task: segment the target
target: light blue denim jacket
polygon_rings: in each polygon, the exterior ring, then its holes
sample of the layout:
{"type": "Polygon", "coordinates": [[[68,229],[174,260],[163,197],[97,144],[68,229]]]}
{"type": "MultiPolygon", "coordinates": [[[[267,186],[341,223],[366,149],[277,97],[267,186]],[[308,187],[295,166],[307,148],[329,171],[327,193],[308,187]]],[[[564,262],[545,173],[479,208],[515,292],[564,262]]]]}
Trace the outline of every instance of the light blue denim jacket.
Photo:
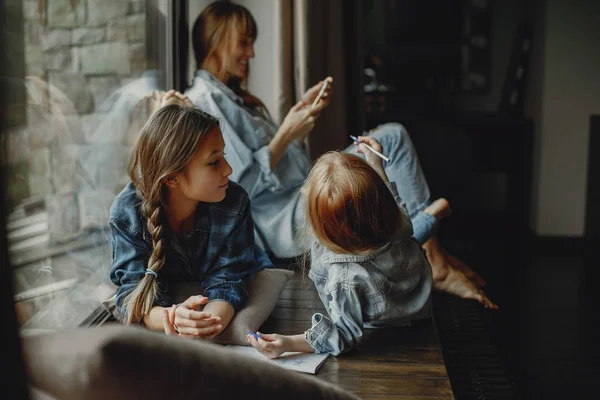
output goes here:
{"type": "Polygon", "coordinates": [[[221,128],[225,142],[225,156],[233,170],[230,179],[240,184],[248,192],[251,202],[257,243],[263,248],[280,258],[288,258],[300,255],[303,251],[295,237],[297,229],[305,224],[299,189],[307,176],[311,163],[310,157],[304,148],[294,141],[287,148],[274,170],[271,170],[271,155],[268,145],[280,127],[256,110],[245,107],[242,98],[206,70],[198,70],[192,87],[184,93],[200,109],[220,119],[221,128]]]}
{"type": "MultiPolygon", "coordinates": [[[[400,206],[402,218],[402,226],[388,244],[365,255],[345,254],[334,253],[316,241],[311,245],[311,265],[309,276],[314,283],[329,316],[317,312],[312,318],[312,327],[304,333],[309,344],[319,353],[329,353],[336,355],[349,350],[360,343],[365,328],[377,328],[403,325],[415,319],[430,317],[430,296],[433,282],[431,269],[423,249],[413,236],[413,228],[407,212],[401,203],[394,183],[387,184],[400,206]]],[[[425,223],[433,226],[437,225],[436,218],[429,214],[422,212],[414,219],[426,219],[425,223]]]]}

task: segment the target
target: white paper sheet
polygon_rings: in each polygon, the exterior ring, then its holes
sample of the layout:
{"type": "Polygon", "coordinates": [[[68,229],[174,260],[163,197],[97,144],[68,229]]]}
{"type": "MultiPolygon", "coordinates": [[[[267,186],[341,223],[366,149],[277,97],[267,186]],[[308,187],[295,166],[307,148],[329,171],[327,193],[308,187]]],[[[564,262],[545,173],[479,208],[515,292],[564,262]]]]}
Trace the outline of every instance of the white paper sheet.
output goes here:
{"type": "Polygon", "coordinates": [[[270,360],[250,346],[227,345],[226,348],[235,352],[266,361],[287,369],[310,374],[315,374],[319,368],[325,361],[329,354],[327,353],[320,354],[312,353],[308,353],[288,352],[284,353],[278,358],[270,360]]]}

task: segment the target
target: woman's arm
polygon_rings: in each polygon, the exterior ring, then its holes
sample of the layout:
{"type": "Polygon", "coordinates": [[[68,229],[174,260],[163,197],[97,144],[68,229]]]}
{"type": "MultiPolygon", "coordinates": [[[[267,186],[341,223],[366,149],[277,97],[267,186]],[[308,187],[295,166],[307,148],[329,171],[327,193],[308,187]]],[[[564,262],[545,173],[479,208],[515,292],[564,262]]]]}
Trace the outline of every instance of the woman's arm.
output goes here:
{"type": "Polygon", "coordinates": [[[322,101],[314,107],[302,101],[300,101],[290,109],[275,136],[269,144],[269,149],[271,153],[271,169],[273,170],[280,160],[283,154],[291,142],[296,139],[303,140],[313,129],[319,115],[328,104],[328,102],[322,101]]]}

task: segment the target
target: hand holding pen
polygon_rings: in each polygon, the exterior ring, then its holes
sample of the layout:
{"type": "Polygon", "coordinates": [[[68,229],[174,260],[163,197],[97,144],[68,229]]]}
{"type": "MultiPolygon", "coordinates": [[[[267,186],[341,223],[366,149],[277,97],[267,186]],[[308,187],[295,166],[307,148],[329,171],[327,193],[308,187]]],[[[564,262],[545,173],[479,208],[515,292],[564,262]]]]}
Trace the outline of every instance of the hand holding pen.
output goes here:
{"type": "Polygon", "coordinates": [[[258,351],[269,359],[273,359],[278,357],[286,351],[286,343],[287,337],[282,335],[274,334],[263,334],[259,332],[248,332],[247,337],[248,342],[258,351]]]}
{"type": "Polygon", "coordinates": [[[389,161],[389,158],[382,154],[383,148],[381,144],[373,137],[363,136],[355,137],[351,135],[350,137],[354,140],[354,144],[359,147],[356,152],[364,154],[367,162],[383,177],[386,182],[388,180],[383,167],[383,160],[389,161]]]}

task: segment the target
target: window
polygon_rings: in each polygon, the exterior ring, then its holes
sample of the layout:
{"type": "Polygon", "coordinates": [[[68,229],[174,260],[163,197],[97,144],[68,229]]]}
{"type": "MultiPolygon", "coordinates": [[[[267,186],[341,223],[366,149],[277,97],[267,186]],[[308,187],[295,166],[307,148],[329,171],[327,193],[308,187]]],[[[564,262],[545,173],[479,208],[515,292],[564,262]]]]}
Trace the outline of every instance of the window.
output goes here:
{"type": "Polygon", "coordinates": [[[13,267],[16,306],[19,323],[24,330],[76,328],[116,290],[109,280],[111,253],[108,213],[114,196],[129,182],[126,167],[131,146],[139,129],[149,114],[144,98],[154,90],[175,85],[176,72],[166,55],[169,41],[175,37],[171,23],[175,2],[162,0],[24,0],[12,19],[22,21],[22,35],[18,32],[8,51],[23,64],[15,63],[20,79],[11,79],[9,83],[20,96],[14,96],[8,104],[17,111],[13,127],[5,135],[5,169],[8,211],[7,236],[10,260],[13,267]]]}

